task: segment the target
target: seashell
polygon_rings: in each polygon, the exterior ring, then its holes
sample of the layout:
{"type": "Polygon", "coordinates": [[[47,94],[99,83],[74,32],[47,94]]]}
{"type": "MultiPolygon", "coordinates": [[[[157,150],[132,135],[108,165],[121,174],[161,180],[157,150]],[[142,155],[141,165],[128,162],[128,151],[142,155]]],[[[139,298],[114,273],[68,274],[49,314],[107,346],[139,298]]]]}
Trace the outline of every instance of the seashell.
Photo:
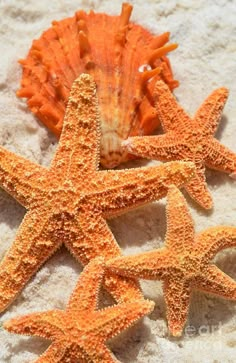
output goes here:
{"type": "Polygon", "coordinates": [[[101,164],[107,168],[111,168],[131,158],[121,147],[121,142],[130,136],[151,134],[159,123],[153,103],[152,93],[156,81],[160,78],[166,82],[171,90],[178,86],[178,82],[173,79],[171,65],[165,54],[177,48],[176,44],[166,44],[169,39],[169,33],[165,33],[159,36],[154,36],[142,26],[129,22],[132,6],[127,3],[123,3],[120,16],[111,16],[101,13],[79,11],[72,17],[52,22],[52,27],[43,32],[39,39],[34,41],[25,60],[19,61],[23,68],[21,88],[16,94],[20,97],[25,97],[29,108],[51,131],[59,137],[61,130],[67,102],[72,82],[82,73],[88,73],[93,76],[97,85],[101,119],[101,164]]]}

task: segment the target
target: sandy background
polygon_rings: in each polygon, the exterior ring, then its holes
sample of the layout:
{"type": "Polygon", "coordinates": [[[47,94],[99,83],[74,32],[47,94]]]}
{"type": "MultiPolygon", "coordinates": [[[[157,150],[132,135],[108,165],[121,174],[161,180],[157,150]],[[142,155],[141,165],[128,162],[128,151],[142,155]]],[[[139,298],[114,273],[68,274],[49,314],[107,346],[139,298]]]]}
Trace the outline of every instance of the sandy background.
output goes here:
{"type": "MultiPolygon", "coordinates": [[[[236,130],[236,83],[234,79],[236,74],[236,1],[212,0],[203,1],[187,0],[177,1],[137,0],[129,1],[135,5],[132,20],[146,27],[156,34],[170,30],[172,35],[171,41],[180,43],[179,48],[170,56],[176,77],[182,85],[174,92],[181,103],[189,113],[193,114],[207,95],[215,88],[226,85],[231,91],[217,136],[222,142],[236,152],[235,138],[236,130]]],[[[16,98],[15,94],[21,78],[21,70],[16,60],[25,57],[33,39],[38,37],[44,29],[48,28],[52,20],[70,16],[80,8],[115,14],[120,13],[121,1],[96,0],[92,1],[46,0],[35,1],[31,0],[0,0],[0,144],[13,151],[43,165],[48,165],[56,147],[56,140],[45,128],[38,123],[27,109],[24,102],[16,98]]],[[[156,304],[155,312],[111,343],[112,350],[120,361],[126,363],[201,363],[223,363],[236,362],[236,307],[234,303],[200,293],[194,293],[188,325],[194,326],[195,331],[192,335],[186,331],[182,339],[173,339],[168,336],[161,286],[159,282],[143,282],[142,286],[146,296],[155,300],[156,304]]],[[[30,312],[64,307],[81,271],[81,266],[63,248],[51,258],[24,289],[17,299],[3,316],[1,320],[30,312]]],[[[165,200],[112,220],[110,225],[125,254],[156,248],[163,240],[165,232],[165,200]]],[[[215,207],[212,212],[205,212],[188,200],[197,231],[221,224],[236,225],[236,182],[221,173],[209,171],[207,175],[210,189],[214,198],[215,207]]],[[[48,343],[41,339],[11,335],[0,328],[0,363],[24,363],[32,361],[46,350],[48,343]]],[[[17,229],[26,211],[4,192],[0,190],[0,259],[12,243],[17,229]]],[[[236,250],[229,250],[217,256],[217,264],[228,274],[236,279],[236,250]]]]}

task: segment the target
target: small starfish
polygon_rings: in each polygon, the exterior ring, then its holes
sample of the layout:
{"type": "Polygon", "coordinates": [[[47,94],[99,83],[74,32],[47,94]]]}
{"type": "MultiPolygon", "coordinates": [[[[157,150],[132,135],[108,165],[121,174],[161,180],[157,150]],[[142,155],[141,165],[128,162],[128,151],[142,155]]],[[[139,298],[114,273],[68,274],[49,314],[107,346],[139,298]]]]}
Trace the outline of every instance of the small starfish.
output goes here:
{"type": "Polygon", "coordinates": [[[99,310],[97,310],[98,295],[104,272],[104,265],[100,259],[95,259],[89,263],[82,273],[65,311],[58,310],[54,310],[38,313],[34,313],[21,317],[9,320],[3,324],[4,328],[13,333],[29,335],[35,335],[52,341],[52,343],[45,353],[38,359],[34,362],[40,363],[67,362],[110,363],[115,362],[109,349],[106,347],[105,342],[123,331],[140,318],[149,313],[153,310],[154,303],[150,301],[140,300],[116,305],[99,310]]]}
{"type": "Polygon", "coordinates": [[[205,166],[214,169],[228,173],[232,173],[236,171],[236,154],[221,144],[213,136],[216,131],[224,105],[227,99],[228,93],[227,89],[221,88],[214,91],[204,102],[195,115],[193,121],[178,104],[176,100],[168,88],[162,81],[158,81],[155,88],[156,110],[163,129],[166,134],[158,136],[132,137],[123,142],[123,146],[131,153],[140,156],[165,161],[176,160],[191,161],[195,163],[197,170],[195,176],[184,186],[191,197],[203,207],[207,209],[212,208],[212,199],[207,187],[205,176],[205,166]]]}
{"type": "Polygon", "coordinates": [[[187,208],[186,202],[183,196],[177,188],[172,186],[168,193],[167,216],[167,232],[165,240],[165,246],[159,249],[133,256],[123,257],[110,260],[106,263],[108,270],[125,276],[155,280],[160,279],[164,281],[164,295],[167,308],[167,316],[169,328],[171,332],[174,336],[180,336],[187,318],[192,290],[196,289],[205,291],[226,298],[236,300],[236,282],[224,273],[211,262],[216,253],[225,248],[236,247],[236,228],[232,227],[220,226],[208,229],[194,236],[194,224],[187,208]]]}
{"type": "MultiPolygon", "coordinates": [[[[163,197],[166,193],[170,184],[180,185],[187,181],[193,174],[195,169],[192,163],[175,162],[160,166],[124,170],[98,171],[99,156],[99,122],[98,107],[96,95],[96,86],[89,75],[83,74],[74,82],[69,100],[62,133],[56,153],[49,169],[35,164],[0,147],[0,185],[28,210],[18,232],[14,243],[0,264],[0,307],[1,311],[12,301],[30,278],[49,257],[64,243],[74,256],[80,260],[83,264],[87,264],[92,258],[99,256],[110,258],[120,255],[121,251],[106,223],[105,218],[110,218],[118,214],[122,214],[130,209],[163,197]]],[[[117,301],[129,301],[133,298],[142,298],[137,281],[108,274],[105,279],[105,286],[117,301]]]]}

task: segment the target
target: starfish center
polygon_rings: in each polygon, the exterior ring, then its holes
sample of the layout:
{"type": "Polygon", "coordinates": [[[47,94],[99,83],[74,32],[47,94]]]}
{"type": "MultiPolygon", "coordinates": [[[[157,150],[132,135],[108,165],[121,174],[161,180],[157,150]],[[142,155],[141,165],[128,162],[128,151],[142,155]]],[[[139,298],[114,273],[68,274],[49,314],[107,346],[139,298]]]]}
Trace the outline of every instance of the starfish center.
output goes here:
{"type": "Polygon", "coordinates": [[[57,211],[62,212],[64,211],[68,213],[75,214],[78,204],[78,194],[74,187],[73,189],[72,187],[66,189],[63,187],[62,187],[55,189],[51,190],[48,194],[48,200],[53,209],[57,211]]]}
{"type": "Polygon", "coordinates": [[[197,275],[201,268],[201,261],[196,258],[196,256],[194,256],[188,253],[187,253],[180,256],[179,257],[179,267],[183,272],[184,270],[185,277],[186,275],[188,279],[197,275]]]}

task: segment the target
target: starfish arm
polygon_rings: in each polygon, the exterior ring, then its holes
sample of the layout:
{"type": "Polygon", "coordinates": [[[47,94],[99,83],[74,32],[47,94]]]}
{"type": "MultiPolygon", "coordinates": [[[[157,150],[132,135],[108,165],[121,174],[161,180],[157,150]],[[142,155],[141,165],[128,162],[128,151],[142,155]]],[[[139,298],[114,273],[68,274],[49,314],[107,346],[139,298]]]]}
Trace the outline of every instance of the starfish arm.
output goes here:
{"type": "Polygon", "coordinates": [[[49,346],[49,347],[38,359],[33,362],[36,363],[64,363],[65,361],[66,347],[62,345],[62,342],[60,342],[60,346],[57,342],[53,343],[49,346]]]}
{"type": "Polygon", "coordinates": [[[211,195],[207,188],[207,185],[205,175],[205,169],[203,165],[202,166],[197,168],[195,176],[188,181],[184,186],[186,190],[192,199],[193,199],[201,206],[206,209],[211,209],[213,204],[211,195]]]}
{"type": "Polygon", "coordinates": [[[104,263],[102,258],[96,258],[91,261],[84,269],[80,277],[75,289],[72,294],[70,299],[66,310],[71,312],[72,311],[76,313],[87,311],[87,312],[96,310],[98,302],[98,295],[99,291],[104,275],[104,263]]]}
{"type": "Polygon", "coordinates": [[[162,81],[157,81],[154,91],[155,104],[158,117],[159,117],[162,127],[165,132],[171,131],[175,131],[179,130],[186,125],[188,125],[192,122],[189,116],[177,102],[174,96],[171,92],[168,86],[162,81]]]}
{"type": "Polygon", "coordinates": [[[188,146],[185,142],[177,138],[173,132],[170,132],[163,135],[157,136],[142,136],[130,137],[122,143],[123,145],[129,153],[150,159],[165,161],[180,160],[186,159],[186,155],[188,151],[188,146]]]}
{"type": "Polygon", "coordinates": [[[81,352],[81,358],[87,357],[85,358],[87,358],[86,362],[97,363],[115,363],[118,361],[114,359],[111,352],[105,345],[105,344],[100,341],[97,336],[93,336],[89,337],[88,341],[80,342],[81,352]]]}
{"type": "Polygon", "coordinates": [[[118,274],[125,276],[154,280],[163,278],[170,268],[174,265],[173,263],[174,257],[171,257],[169,253],[165,248],[161,248],[161,249],[131,256],[119,257],[106,261],[106,268],[111,271],[118,274]]]}
{"type": "Polygon", "coordinates": [[[43,182],[45,182],[48,177],[48,170],[20,156],[15,154],[0,146],[0,184],[3,189],[10,194],[22,205],[27,208],[29,207],[31,203],[35,201],[35,194],[39,193],[40,186],[41,188],[43,182]]]}
{"type": "Polygon", "coordinates": [[[174,275],[172,280],[166,280],[163,285],[164,296],[166,304],[167,310],[167,314],[168,326],[170,331],[173,336],[181,336],[184,326],[187,320],[190,302],[191,290],[189,284],[177,278],[174,275]]]}
{"type": "Polygon", "coordinates": [[[175,186],[171,186],[168,193],[167,197],[167,201],[168,201],[166,210],[167,218],[167,231],[165,241],[165,246],[171,249],[174,253],[178,255],[184,252],[193,248],[194,234],[194,224],[189,211],[184,197],[181,193],[175,186]]]}
{"type": "Polygon", "coordinates": [[[121,214],[135,207],[140,206],[152,201],[160,199],[166,195],[170,185],[180,186],[187,182],[194,174],[195,170],[194,164],[190,162],[175,161],[154,167],[150,167],[109,172],[106,179],[104,181],[106,192],[100,191],[89,196],[91,204],[101,206],[101,211],[106,218],[121,214]]]}
{"type": "Polygon", "coordinates": [[[115,305],[102,310],[97,313],[96,325],[99,332],[99,336],[102,343],[110,339],[129,327],[142,317],[152,312],[154,307],[154,302],[142,299],[144,300],[139,300],[128,303],[115,305]]]}
{"type": "Polygon", "coordinates": [[[215,295],[228,299],[236,300],[236,282],[217,267],[215,265],[211,265],[204,269],[202,274],[196,280],[196,288],[215,295]]]}
{"type": "Polygon", "coordinates": [[[215,133],[219,123],[221,114],[225,104],[228,97],[228,90],[224,87],[217,89],[210,94],[203,103],[198,110],[195,115],[194,120],[196,125],[201,129],[204,136],[211,136],[215,133]]]}
{"type": "Polygon", "coordinates": [[[217,253],[223,249],[232,247],[236,247],[236,227],[226,226],[219,226],[217,227],[212,227],[207,229],[200,233],[196,237],[196,253],[203,258],[206,263],[210,261],[217,253]]]}
{"type": "Polygon", "coordinates": [[[57,338],[63,334],[63,328],[65,316],[65,312],[58,310],[53,310],[51,311],[28,314],[24,316],[11,319],[3,323],[3,327],[7,330],[12,333],[27,335],[32,335],[45,338],[45,339],[52,340],[57,338]]]}
{"type": "MultiPolygon", "coordinates": [[[[75,257],[81,261],[85,265],[91,260],[97,257],[102,257],[106,260],[120,255],[121,251],[112,233],[103,217],[99,214],[90,209],[89,205],[85,205],[81,208],[77,222],[80,227],[80,234],[76,240],[67,239],[65,243],[67,247],[75,257]]],[[[106,273],[103,284],[107,291],[114,297],[117,302],[129,301],[135,299],[142,299],[142,294],[137,281],[133,279],[119,276],[111,273],[106,273]]]]}
{"type": "Polygon", "coordinates": [[[39,268],[55,251],[61,245],[61,241],[53,239],[55,225],[51,221],[49,216],[46,210],[39,210],[36,212],[28,212],[25,216],[12,246],[4,257],[0,264],[0,311],[2,311],[14,300],[16,296],[32,276],[39,268]]]}
{"type": "Polygon", "coordinates": [[[208,166],[209,168],[219,170],[228,173],[232,173],[236,171],[236,154],[223,145],[217,140],[213,138],[206,148],[207,154],[205,161],[207,167],[208,166]]]}
{"type": "Polygon", "coordinates": [[[98,111],[98,101],[96,95],[96,84],[88,74],[83,74],[75,80],[72,86],[70,95],[67,106],[62,132],[56,153],[51,164],[51,168],[56,171],[60,170],[62,177],[66,175],[70,178],[74,177],[76,182],[79,173],[84,172],[82,173],[88,174],[98,168],[99,158],[99,151],[100,121],[98,111]]]}

